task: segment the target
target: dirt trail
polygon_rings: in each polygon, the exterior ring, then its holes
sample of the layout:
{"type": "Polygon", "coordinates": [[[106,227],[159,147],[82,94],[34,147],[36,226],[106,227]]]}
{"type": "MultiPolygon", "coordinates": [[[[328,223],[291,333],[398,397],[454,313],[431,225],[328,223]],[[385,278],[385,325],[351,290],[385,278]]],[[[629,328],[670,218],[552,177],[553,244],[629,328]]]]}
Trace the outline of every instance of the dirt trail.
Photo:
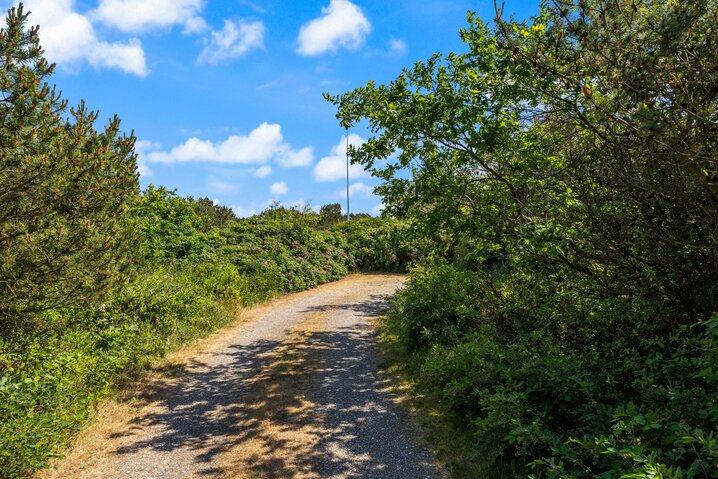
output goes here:
{"type": "Polygon", "coordinates": [[[383,389],[388,385],[378,372],[378,358],[371,321],[385,306],[385,299],[401,285],[403,278],[395,275],[355,275],[342,281],[286,297],[247,311],[238,323],[217,333],[195,346],[169,357],[168,365],[141,384],[132,399],[107,405],[98,420],[82,434],[66,458],[41,475],[45,478],[140,479],[211,478],[261,479],[280,478],[388,478],[443,478],[429,453],[414,443],[416,433],[394,398],[383,389]]]}

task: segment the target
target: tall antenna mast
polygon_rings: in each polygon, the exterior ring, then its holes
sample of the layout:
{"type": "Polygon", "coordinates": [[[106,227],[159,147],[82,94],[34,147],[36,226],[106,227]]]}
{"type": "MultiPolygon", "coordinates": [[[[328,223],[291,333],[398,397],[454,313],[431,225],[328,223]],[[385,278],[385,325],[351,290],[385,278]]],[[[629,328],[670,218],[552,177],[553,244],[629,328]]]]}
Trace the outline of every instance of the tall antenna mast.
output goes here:
{"type": "Polygon", "coordinates": [[[346,210],[347,218],[347,222],[351,221],[350,220],[349,203],[349,158],[348,154],[349,146],[349,130],[347,126],[346,131],[346,165],[347,169],[346,184],[346,202],[347,206],[346,210]]]}

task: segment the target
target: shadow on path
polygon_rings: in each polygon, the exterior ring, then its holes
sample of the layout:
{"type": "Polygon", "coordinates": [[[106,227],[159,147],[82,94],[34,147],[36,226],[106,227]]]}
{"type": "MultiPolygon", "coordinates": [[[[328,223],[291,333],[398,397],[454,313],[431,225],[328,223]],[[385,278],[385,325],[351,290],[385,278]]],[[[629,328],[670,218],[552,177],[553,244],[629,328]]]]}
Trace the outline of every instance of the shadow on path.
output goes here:
{"type": "MultiPolygon", "coordinates": [[[[328,477],[355,478],[415,478],[438,477],[426,452],[415,447],[411,439],[413,432],[406,424],[383,388],[386,384],[378,377],[374,334],[365,317],[378,315],[386,306],[384,295],[373,295],[365,301],[350,304],[317,306],[304,310],[296,331],[283,341],[258,340],[243,346],[236,345],[221,353],[207,355],[207,362],[195,360],[182,367],[173,369],[174,375],[149,387],[140,398],[153,406],[152,411],[139,416],[132,422],[135,429],[151,429],[151,436],[142,437],[116,450],[115,454],[124,456],[148,449],[159,451],[189,450],[200,475],[205,477],[320,478],[328,477]],[[330,325],[328,331],[316,326],[336,320],[337,325],[330,325]]],[[[130,430],[123,435],[132,435],[137,431],[130,430]]]]}

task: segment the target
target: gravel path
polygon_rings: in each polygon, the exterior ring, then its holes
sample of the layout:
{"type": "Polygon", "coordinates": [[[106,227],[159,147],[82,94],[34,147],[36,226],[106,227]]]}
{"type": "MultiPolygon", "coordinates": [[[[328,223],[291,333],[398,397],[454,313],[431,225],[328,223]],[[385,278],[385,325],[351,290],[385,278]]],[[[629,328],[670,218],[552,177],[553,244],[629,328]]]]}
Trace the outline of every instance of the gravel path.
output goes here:
{"type": "Polygon", "coordinates": [[[385,299],[401,285],[403,278],[395,275],[356,275],[341,281],[277,300],[267,305],[249,310],[238,324],[215,334],[193,349],[178,353],[166,369],[143,383],[134,400],[109,405],[100,419],[81,436],[66,458],[42,476],[49,478],[167,479],[184,478],[282,479],[286,478],[387,479],[444,477],[427,451],[415,445],[416,432],[394,397],[385,391],[386,381],[378,374],[378,358],[371,321],[385,306],[385,299]]]}

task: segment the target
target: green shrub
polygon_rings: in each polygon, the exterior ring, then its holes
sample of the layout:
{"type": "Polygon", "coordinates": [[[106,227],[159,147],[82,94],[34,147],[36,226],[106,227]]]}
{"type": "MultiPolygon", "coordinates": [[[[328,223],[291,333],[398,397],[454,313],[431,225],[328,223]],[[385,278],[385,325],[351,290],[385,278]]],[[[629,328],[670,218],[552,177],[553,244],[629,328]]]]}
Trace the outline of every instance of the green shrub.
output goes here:
{"type": "Polygon", "coordinates": [[[332,227],[331,231],[341,233],[349,243],[349,253],[354,259],[357,268],[364,271],[390,271],[403,272],[412,264],[426,257],[430,249],[430,242],[413,235],[406,223],[388,218],[355,218],[349,222],[339,223],[332,227]]]}
{"type": "Polygon", "coordinates": [[[403,344],[411,351],[437,344],[451,344],[468,332],[476,330],[478,314],[478,305],[474,299],[479,281],[478,274],[474,272],[464,271],[447,264],[439,264],[431,267],[419,267],[413,270],[406,288],[399,292],[395,298],[393,314],[400,329],[403,344]]]}
{"type": "Polygon", "coordinates": [[[209,250],[208,235],[202,232],[203,224],[193,200],[180,197],[173,191],[168,190],[164,187],[156,188],[151,185],[135,200],[129,213],[133,225],[138,232],[140,240],[137,250],[139,255],[151,261],[161,261],[167,259],[197,258],[209,250]]]}
{"type": "Polygon", "coordinates": [[[412,363],[418,389],[432,397],[468,440],[465,445],[466,456],[475,462],[470,477],[514,477],[518,475],[555,478],[592,477],[713,477],[718,461],[716,434],[718,430],[718,318],[693,326],[682,326],[668,336],[664,335],[662,322],[648,319],[659,314],[640,302],[575,297],[554,285],[530,288],[532,277],[495,272],[491,283],[486,272],[468,271],[456,265],[436,264],[415,269],[405,288],[396,295],[387,323],[403,347],[406,360],[412,363]],[[489,301],[496,290],[508,290],[499,303],[489,301]],[[625,321],[630,311],[637,311],[633,323],[625,321]]]}
{"type": "Polygon", "coordinates": [[[46,314],[42,329],[17,330],[0,340],[0,364],[3,372],[0,382],[0,472],[5,479],[25,477],[33,470],[44,467],[48,459],[60,453],[65,442],[89,416],[93,404],[107,396],[120,380],[181,344],[202,335],[232,320],[240,301],[251,303],[262,298],[251,288],[247,278],[239,275],[234,268],[225,264],[205,264],[177,263],[140,275],[133,281],[114,291],[107,303],[80,316],[67,317],[60,313],[46,314]]]}
{"type": "Polygon", "coordinates": [[[279,279],[277,286],[282,291],[299,291],[344,277],[354,268],[353,258],[347,253],[348,244],[342,235],[315,229],[305,223],[301,218],[287,217],[279,219],[269,216],[259,216],[232,223],[222,231],[225,245],[223,252],[242,274],[271,274],[279,279]]]}

